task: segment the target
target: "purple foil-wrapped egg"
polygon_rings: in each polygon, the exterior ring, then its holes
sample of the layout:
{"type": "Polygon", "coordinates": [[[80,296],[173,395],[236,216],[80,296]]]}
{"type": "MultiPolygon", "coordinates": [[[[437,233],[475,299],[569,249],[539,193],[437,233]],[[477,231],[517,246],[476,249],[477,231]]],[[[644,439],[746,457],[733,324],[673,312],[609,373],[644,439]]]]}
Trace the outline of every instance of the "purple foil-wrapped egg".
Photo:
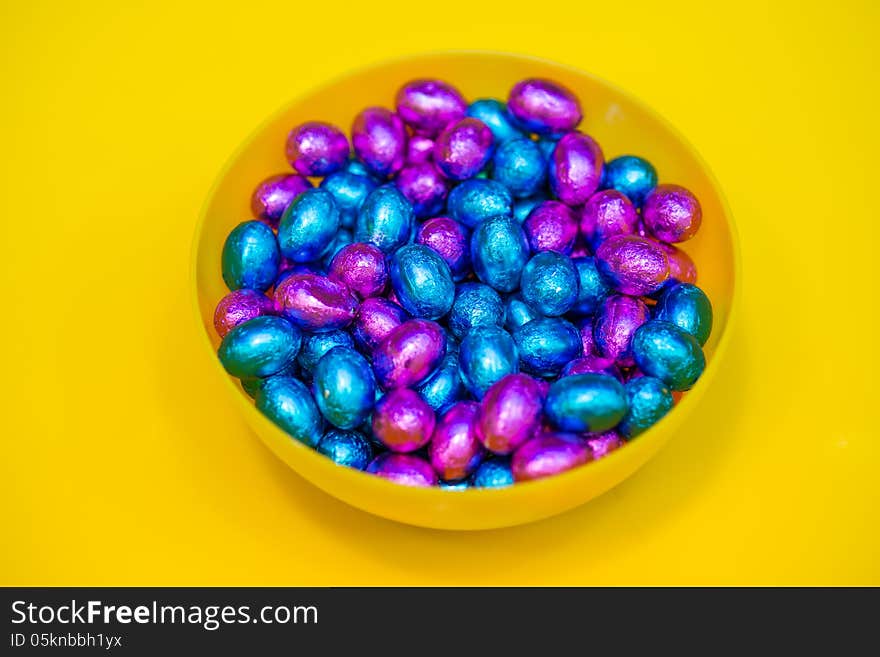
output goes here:
{"type": "Polygon", "coordinates": [[[543,402],[543,390],[536,380],[524,373],[507,375],[492,385],[481,400],[479,417],[477,424],[477,436],[484,447],[496,454],[509,454],[531,437],[540,425],[543,402]]]}
{"type": "Polygon", "coordinates": [[[328,272],[329,277],[342,282],[351,290],[363,298],[378,296],[385,288],[388,277],[384,253],[377,247],[368,243],[354,243],[341,248],[331,261],[328,272]]]}
{"type": "Polygon", "coordinates": [[[546,135],[571,131],[579,124],[582,118],[582,111],[577,97],[569,90],[558,83],[543,79],[527,79],[518,83],[512,88],[508,100],[508,110],[518,122],[530,132],[546,135]]]}
{"type": "Polygon", "coordinates": [[[621,373],[619,368],[617,367],[615,359],[591,354],[572,361],[566,365],[561,374],[562,377],[587,373],[598,373],[609,374],[619,379],[621,378],[621,373]]]}
{"type": "Polygon", "coordinates": [[[537,435],[517,449],[510,461],[515,482],[529,481],[561,473],[588,462],[592,459],[592,454],[586,440],[572,434],[552,433],[537,435]]]}
{"type": "Polygon", "coordinates": [[[273,228],[277,228],[282,215],[293,199],[306,190],[310,189],[312,185],[308,179],[296,174],[282,174],[267,178],[260,183],[254,191],[251,198],[251,209],[255,218],[265,221],[273,228]]]}
{"type": "Polygon", "coordinates": [[[292,274],[276,287],[274,295],[276,307],[284,317],[301,328],[312,331],[330,330],[342,328],[349,325],[353,320],[359,303],[344,283],[314,274],[292,274]]]}
{"type": "Polygon", "coordinates": [[[466,478],[476,469],[483,457],[485,451],[476,436],[476,422],[479,411],[479,403],[468,401],[463,401],[455,404],[447,410],[437,423],[429,447],[429,454],[433,468],[443,480],[452,481],[466,478]]]}
{"type": "Polygon", "coordinates": [[[435,425],[435,417],[433,409],[426,403],[418,393],[406,388],[399,388],[389,392],[378,401],[372,414],[372,431],[374,438],[393,452],[404,453],[416,451],[428,443],[434,431],[435,425]]]}
{"type": "Polygon", "coordinates": [[[435,140],[434,161],[444,175],[453,180],[461,181],[473,177],[482,170],[491,158],[494,140],[492,132],[484,123],[474,118],[464,118],[446,127],[435,140]]]}
{"type": "Polygon", "coordinates": [[[701,224],[702,214],[700,203],[690,191],[681,186],[669,184],[660,184],[649,193],[642,207],[642,214],[646,228],[655,237],[663,242],[672,243],[681,242],[691,238],[698,230],[701,224]]]}
{"type": "Polygon", "coordinates": [[[407,142],[406,155],[406,164],[420,164],[431,161],[433,155],[434,145],[434,140],[424,135],[420,135],[416,134],[411,136],[407,142]]]}
{"type": "Polygon", "coordinates": [[[581,210],[580,229],[585,240],[594,248],[608,238],[617,235],[635,234],[638,224],[638,215],[635,208],[629,199],[619,191],[611,189],[597,192],[590,197],[581,210]]]}
{"type": "Polygon", "coordinates": [[[433,137],[449,124],[462,118],[467,108],[465,101],[459,92],[449,84],[439,80],[421,79],[412,81],[401,87],[396,96],[397,112],[404,122],[416,132],[433,137]]]}
{"type": "Polygon", "coordinates": [[[373,366],[377,379],[382,387],[387,390],[395,388],[418,385],[429,377],[439,364],[446,351],[446,334],[440,325],[432,321],[421,319],[411,319],[393,329],[376,347],[373,354],[373,366]]]}
{"type": "Polygon", "coordinates": [[[688,254],[681,249],[673,245],[660,242],[659,245],[666,253],[669,264],[669,278],[681,282],[694,284],[697,280],[697,270],[695,264],[688,254]]]}
{"type": "Polygon", "coordinates": [[[424,245],[436,251],[449,267],[454,280],[461,280],[470,272],[470,260],[469,237],[467,230],[459,223],[448,217],[436,217],[426,221],[419,226],[415,239],[415,243],[424,245]]]}
{"type": "Polygon", "coordinates": [[[324,122],[307,122],[291,131],[287,140],[286,153],[288,161],[297,172],[305,176],[324,176],[340,169],[347,163],[350,149],[347,137],[336,127],[324,122]]]}
{"type": "Polygon", "coordinates": [[[434,215],[443,210],[448,192],[446,180],[436,166],[428,161],[420,164],[409,164],[402,169],[395,180],[396,186],[407,200],[412,204],[414,213],[418,219],[434,215]]]}
{"type": "Polygon", "coordinates": [[[572,210],[566,205],[558,201],[548,200],[537,205],[529,214],[523,224],[523,228],[527,238],[532,253],[537,253],[543,251],[552,251],[568,255],[572,253],[578,233],[578,223],[572,210]]]}
{"type": "Polygon", "coordinates": [[[593,333],[593,317],[591,316],[581,320],[580,320],[577,326],[581,337],[583,348],[583,356],[597,355],[593,333]]]}
{"type": "Polygon", "coordinates": [[[398,484],[417,487],[432,487],[438,484],[437,477],[430,464],[422,458],[408,454],[383,453],[378,456],[367,466],[366,471],[370,473],[398,484]]]}
{"type": "Polygon", "coordinates": [[[634,296],[643,296],[652,294],[658,290],[669,277],[669,265],[666,253],[655,241],[634,235],[618,235],[605,240],[596,251],[596,260],[599,271],[617,292],[634,296]]]}
{"type": "Polygon", "coordinates": [[[591,451],[592,457],[595,460],[603,457],[622,446],[626,443],[617,431],[612,430],[601,434],[587,434],[586,441],[591,451]]]}
{"type": "Polygon", "coordinates": [[[358,308],[352,329],[352,335],[357,346],[367,354],[371,354],[378,344],[394,330],[411,316],[398,304],[390,300],[379,297],[371,297],[363,301],[358,308]]]}
{"type": "Polygon", "coordinates": [[[385,108],[373,107],[362,110],[356,117],[351,130],[353,147],[357,156],[372,173],[381,177],[385,177],[400,170],[404,164],[406,140],[406,130],[400,117],[385,108]]]}
{"type": "Polygon", "coordinates": [[[635,331],[650,318],[650,311],[644,302],[639,299],[623,295],[612,295],[605,300],[595,316],[593,330],[596,349],[601,356],[615,360],[618,364],[626,367],[633,364],[630,348],[632,337],[635,331]]]}
{"type": "Polygon", "coordinates": [[[581,205],[589,199],[597,189],[601,181],[604,162],[604,157],[600,146],[590,136],[577,132],[571,132],[562,137],[557,144],[550,159],[549,176],[552,192],[563,202],[571,206],[581,205]]]}
{"type": "Polygon", "coordinates": [[[249,289],[240,289],[231,292],[222,298],[215,309],[214,318],[214,326],[220,338],[224,337],[230,330],[247,321],[256,317],[273,313],[274,304],[272,300],[261,292],[249,289]]]}

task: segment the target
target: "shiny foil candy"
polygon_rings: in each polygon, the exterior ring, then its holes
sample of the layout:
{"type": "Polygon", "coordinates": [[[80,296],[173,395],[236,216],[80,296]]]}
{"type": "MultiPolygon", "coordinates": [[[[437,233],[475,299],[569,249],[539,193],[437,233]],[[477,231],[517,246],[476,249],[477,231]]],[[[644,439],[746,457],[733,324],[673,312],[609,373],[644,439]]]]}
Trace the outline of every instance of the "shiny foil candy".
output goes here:
{"type": "Polygon", "coordinates": [[[322,122],[308,122],[292,130],[288,137],[286,149],[287,158],[291,166],[303,176],[324,176],[342,168],[347,161],[349,154],[349,144],[345,135],[335,126],[322,122]]]}
{"type": "Polygon", "coordinates": [[[463,401],[454,405],[442,415],[435,427],[428,450],[432,467],[442,480],[453,481],[465,479],[477,468],[483,457],[484,451],[476,432],[476,422],[480,407],[476,402],[463,401]]]}
{"type": "Polygon", "coordinates": [[[562,137],[554,148],[549,165],[549,178],[551,189],[558,199],[571,206],[577,206],[585,203],[597,189],[601,181],[604,162],[603,154],[600,147],[590,136],[577,132],[571,132],[562,137]]]}
{"type": "Polygon", "coordinates": [[[215,310],[214,317],[214,327],[221,339],[231,330],[242,323],[259,316],[271,314],[274,308],[272,300],[261,292],[249,289],[240,289],[231,292],[221,299],[215,310]]]}
{"type": "Polygon", "coordinates": [[[415,237],[414,242],[428,247],[437,252],[447,265],[454,281],[459,281],[469,273],[471,264],[470,259],[469,234],[461,224],[450,218],[441,216],[430,219],[420,224],[415,237]]]}
{"type": "Polygon", "coordinates": [[[656,187],[646,197],[642,210],[642,215],[647,230],[656,238],[667,243],[675,243],[684,241],[691,238],[698,230],[701,224],[702,212],[699,202],[693,194],[685,188],[677,185],[664,184],[656,187]]]}
{"type": "Polygon", "coordinates": [[[457,90],[449,84],[440,80],[430,79],[413,80],[402,86],[396,96],[397,114],[416,132],[430,137],[437,134],[451,123],[463,118],[467,107],[465,100],[457,90]]]}
{"type": "Polygon", "coordinates": [[[225,241],[221,256],[222,276],[229,290],[250,289],[263,292],[274,283],[278,274],[281,256],[277,240],[271,228],[259,221],[248,221],[240,224],[233,229],[225,241]]]}
{"type": "Polygon", "coordinates": [[[481,171],[489,161],[493,152],[494,138],[490,129],[478,119],[467,117],[447,126],[435,140],[433,160],[445,176],[452,180],[461,181],[472,177],[481,171]]]}
{"type": "Polygon", "coordinates": [[[531,252],[551,251],[567,255],[572,254],[578,234],[578,222],[572,210],[566,205],[558,201],[548,200],[539,203],[530,211],[524,221],[523,226],[531,252]]]}
{"type": "Polygon", "coordinates": [[[280,174],[268,178],[262,181],[253,192],[251,199],[251,210],[255,218],[265,221],[273,228],[277,228],[282,215],[293,199],[306,190],[310,189],[312,185],[308,179],[296,174],[280,174]]]}
{"type": "Polygon", "coordinates": [[[508,111],[526,131],[543,135],[556,134],[574,130],[580,122],[583,116],[579,101],[573,93],[562,85],[553,81],[544,79],[527,79],[516,84],[511,90],[508,100],[508,111]]]}
{"type": "Polygon", "coordinates": [[[425,446],[430,440],[434,430],[436,421],[433,409],[415,392],[406,388],[399,388],[389,392],[378,401],[372,414],[372,435],[391,451],[399,453],[413,452],[425,446]]]}

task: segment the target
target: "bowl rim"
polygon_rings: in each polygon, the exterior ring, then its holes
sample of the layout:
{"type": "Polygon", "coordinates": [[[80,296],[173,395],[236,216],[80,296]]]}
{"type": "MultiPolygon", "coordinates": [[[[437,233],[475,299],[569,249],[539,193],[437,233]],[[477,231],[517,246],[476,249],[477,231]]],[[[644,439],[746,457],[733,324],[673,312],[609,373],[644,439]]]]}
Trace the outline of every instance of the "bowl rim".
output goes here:
{"type": "MultiPolygon", "coordinates": [[[[657,453],[675,432],[661,432],[661,428],[686,417],[686,410],[696,404],[717,376],[732,339],[733,329],[740,312],[742,279],[742,262],[739,232],[726,196],[716,176],[698,150],[671,122],[636,95],[605,79],[575,66],[528,54],[488,49],[440,49],[417,52],[373,61],[333,76],[321,84],[304,89],[268,115],[251,130],[226,159],[211,183],[200,209],[190,249],[190,302],[200,339],[212,361],[214,370],[225,380],[226,388],[234,397],[242,415],[261,414],[242,392],[232,376],[228,375],[217,358],[209,332],[205,329],[199,299],[198,272],[199,248],[212,201],[218,189],[242,154],[262,132],[297,104],[301,103],[314,93],[365,73],[408,61],[454,56],[474,56],[527,61],[588,78],[624,97],[653,119],[678,140],[702,170],[717,195],[730,233],[733,273],[731,301],[727,318],[713,355],[702,375],[693,387],[685,393],[670,412],[631,443],[599,459],[556,475],[500,488],[470,488],[457,492],[456,499],[519,497],[534,495],[578,478],[589,478],[614,467],[623,458],[622,453],[636,449],[652,452],[629,474],[596,497],[600,496],[631,476],[657,453]]],[[[426,501],[448,500],[452,492],[436,487],[415,487],[403,486],[367,472],[336,465],[344,470],[343,477],[352,476],[363,486],[373,486],[378,493],[420,496],[426,501]]],[[[329,463],[329,459],[312,448],[291,438],[269,420],[268,425],[304,453],[304,458],[318,459],[329,463]]],[[[278,455],[274,455],[314,486],[318,485],[278,455]]],[[[264,437],[248,423],[251,431],[270,449],[264,437]]]]}

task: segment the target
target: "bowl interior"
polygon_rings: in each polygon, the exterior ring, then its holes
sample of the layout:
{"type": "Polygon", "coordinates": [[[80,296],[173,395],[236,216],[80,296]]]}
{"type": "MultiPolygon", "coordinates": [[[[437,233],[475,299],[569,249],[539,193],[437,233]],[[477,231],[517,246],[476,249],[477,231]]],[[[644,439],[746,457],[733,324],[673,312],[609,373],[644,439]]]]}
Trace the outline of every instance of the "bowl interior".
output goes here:
{"type": "Polygon", "coordinates": [[[197,311],[217,374],[229,380],[228,391],[256,433],[291,467],[330,494],[370,512],[407,523],[440,528],[471,529],[506,526],[542,518],[573,507],[601,493],[623,480],[654,454],[696,403],[716,372],[734,303],[737,260],[735,234],[729,211],[711,175],[692,148],[663,119],[619,89],[579,71],[533,58],[493,53],[450,53],[419,56],[386,63],[347,76],[300,97],[258,128],[222,171],[204,207],[194,246],[194,271],[197,311]],[[220,255],[226,235],[238,223],[251,218],[249,203],[252,190],[265,177],[290,170],[283,153],[288,131],[301,122],[318,119],[335,123],[347,132],[357,111],[371,105],[393,106],[394,93],[403,82],[420,77],[439,77],[455,85],[470,100],[485,97],[505,99],[512,84],[525,77],[549,77],[566,85],[580,97],[586,115],[580,129],[598,139],[607,159],[623,154],[637,154],[650,160],[657,168],[661,181],[682,184],[695,192],[703,207],[703,225],[696,237],[682,245],[698,266],[698,283],[712,300],[715,320],[713,332],[705,347],[708,367],[700,381],[662,421],[628,445],[605,458],[562,475],[501,490],[470,490],[463,492],[406,488],[335,464],[319,454],[289,438],[256,410],[252,401],[225,372],[214,354],[220,342],[213,328],[213,310],[227,290],[221,278],[220,255]]]}

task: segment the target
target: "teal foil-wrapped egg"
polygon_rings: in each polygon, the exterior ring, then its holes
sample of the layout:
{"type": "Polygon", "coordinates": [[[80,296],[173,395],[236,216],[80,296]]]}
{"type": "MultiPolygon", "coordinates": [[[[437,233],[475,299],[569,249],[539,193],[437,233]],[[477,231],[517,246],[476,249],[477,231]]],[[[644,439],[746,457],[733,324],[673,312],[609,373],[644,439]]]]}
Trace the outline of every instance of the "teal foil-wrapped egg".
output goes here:
{"type": "Polygon", "coordinates": [[[542,317],[539,313],[522,299],[518,293],[508,297],[505,303],[505,328],[510,331],[514,331],[519,327],[533,320],[542,317]]]}
{"type": "Polygon", "coordinates": [[[377,188],[366,198],[358,214],[354,236],[356,242],[370,242],[387,254],[409,241],[413,227],[414,215],[412,205],[392,183],[377,188]]]}
{"type": "Polygon", "coordinates": [[[326,190],[318,188],[305,191],[294,199],[285,211],[281,219],[278,230],[278,240],[282,255],[289,260],[296,263],[305,263],[314,261],[321,257],[330,246],[340,227],[340,214],[332,194],[326,190]]]}
{"type": "Polygon", "coordinates": [[[689,390],[698,379],[705,368],[705,358],[699,343],[695,337],[669,322],[657,320],[651,320],[639,327],[634,334],[631,343],[631,352],[636,365],[644,374],[660,379],[675,391],[689,390]]]}
{"type": "Polygon", "coordinates": [[[466,115],[480,120],[490,129],[497,144],[501,144],[511,139],[525,136],[516,126],[511,116],[507,110],[506,104],[496,99],[487,98],[475,100],[467,109],[466,115]]]}
{"type": "Polygon", "coordinates": [[[477,178],[464,181],[453,189],[449,194],[447,202],[447,209],[452,219],[470,228],[474,228],[486,219],[498,216],[511,216],[513,200],[510,191],[503,185],[495,181],[477,178]]]}
{"type": "Polygon", "coordinates": [[[316,446],[323,434],[323,419],[311,394],[303,383],[291,377],[278,376],[267,380],[262,386],[257,396],[256,407],[266,416],[293,438],[311,447],[316,446]]]}
{"type": "Polygon", "coordinates": [[[333,330],[303,336],[302,346],[296,361],[304,371],[310,376],[320,359],[330,350],[339,346],[353,348],[353,341],[349,333],[343,330],[333,330]]]}
{"type": "Polygon", "coordinates": [[[336,429],[331,429],[325,433],[316,447],[317,451],[323,454],[339,465],[345,466],[360,470],[364,470],[373,458],[373,449],[369,440],[359,431],[343,431],[336,429]]]}
{"type": "Polygon", "coordinates": [[[239,378],[267,377],[277,373],[290,364],[296,356],[301,346],[301,333],[294,325],[282,318],[273,316],[260,316],[236,326],[224,337],[218,351],[219,358],[224,367],[230,374],[239,378]]]}
{"type": "Polygon", "coordinates": [[[476,488],[503,488],[514,484],[514,480],[509,457],[496,457],[483,461],[472,476],[472,486],[476,488]]]}
{"type": "Polygon", "coordinates": [[[670,389],[659,379],[649,376],[639,376],[628,381],[625,385],[628,403],[628,410],[618,427],[618,431],[628,439],[634,438],[652,426],[670,411],[674,402],[670,389]]]}
{"type": "Polygon", "coordinates": [[[586,256],[573,259],[578,278],[578,295],[571,309],[572,313],[581,316],[591,315],[596,312],[604,300],[611,292],[611,288],[600,273],[596,262],[593,257],[586,256]]]}
{"type": "Polygon", "coordinates": [[[461,398],[463,388],[459,363],[458,349],[449,350],[435,371],[422,383],[416,387],[416,391],[428,405],[438,413],[442,413],[450,406],[461,398]]]}
{"type": "Polygon", "coordinates": [[[514,330],[513,337],[517,347],[521,366],[524,371],[541,376],[548,377],[558,375],[568,362],[580,357],[583,349],[580,333],[574,325],[563,318],[538,318],[514,330]]]}
{"type": "Polygon", "coordinates": [[[693,284],[685,283],[673,283],[664,289],[654,309],[654,318],[674,324],[684,331],[694,336],[701,346],[705,344],[711,332],[713,321],[713,313],[710,300],[702,290],[693,284]]]}
{"type": "Polygon", "coordinates": [[[528,138],[523,137],[507,141],[498,147],[492,159],[492,178],[506,187],[515,198],[523,198],[531,196],[541,189],[546,181],[547,169],[547,161],[537,143],[528,138]]]}
{"type": "Polygon", "coordinates": [[[462,380],[467,388],[477,399],[481,399],[487,390],[499,380],[508,375],[519,371],[519,357],[516,345],[509,333],[498,327],[479,327],[471,332],[462,340],[459,349],[459,363],[462,380]]]}
{"type": "Polygon", "coordinates": [[[333,197],[340,214],[340,224],[346,228],[353,228],[359,211],[368,196],[377,186],[375,181],[367,175],[360,175],[345,170],[334,173],[324,178],[320,185],[321,189],[328,191],[333,197]]]}
{"type": "Polygon", "coordinates": [[[489,286],[479,283],[464,283],[459,285],[455,292],[454,302],[448,318],[449,327],[455,337],[461,340],[471,329],[482,326],[502,326],[504,322],[504,305],[498,293],[489,286]]]}
{"type": "Polygon", "coordinates": [[[338,346],[328,351],[319,361],[314,371],[313,384],[314,397],[324,418],[339,429],[354,429],[366,420],[374,406],[376,385],[372,369],[366,359],[352,348],[338,346]]]}
{"type": "Polygon", "coordinates": [[[532,257],[524,267],[521,279],[521,290],[524,301],[544,316],[559,316],[568,311],[578,298],[578,274],[572,260],[568,256],[550,251],[543,251],[532,257]]]}
{"type": "Polygon", "coordinates": [[[627,398],[624,386],[611,375],[596,373],[586,373],[561,378],[550,385],[545,403],[545,414],[552,424],[563,431],[597,433],[606,431],[616,426],[625,416],[627,409],[627,398]]]}
{"type": "Polygon", "coordinates": [[[274,283],[279,271],[281,257],[277,240],[271,228],[262,222],[253,220],[241,223],[232,230],[224,244],[221,257],[222,275],[225,283],[230,290],[249,289],[264,291],[274,283]]]}
{"type": "Polygon", "coordinates": [[[517,199],[513,206],[512,214],[518,223],[523,224],[534,209],[541,204],[550,199],[545,192],[540,191],[534,195],[527,198],[517,199]]]}
{"type": "Polygon", "coordinates": [[[421,244],[409,244],[396,250],[389,260],[389,276],[392,287],[401,305],[413,316],[433,320],[445,315],[453,305],[455,288],[449,267],[443,259],[435,250],[421,244]]]}
{"type": "Polygon", "coordinates": [[[523,269],[528,259],[529,251],[525,235],[520,224],[510,217],[504,216],[497,216],[484,220],[474,231],[471,238],[471,258],[476,276],[483,282],[500,292],[511,292],[518,288],[523,269]]]}

